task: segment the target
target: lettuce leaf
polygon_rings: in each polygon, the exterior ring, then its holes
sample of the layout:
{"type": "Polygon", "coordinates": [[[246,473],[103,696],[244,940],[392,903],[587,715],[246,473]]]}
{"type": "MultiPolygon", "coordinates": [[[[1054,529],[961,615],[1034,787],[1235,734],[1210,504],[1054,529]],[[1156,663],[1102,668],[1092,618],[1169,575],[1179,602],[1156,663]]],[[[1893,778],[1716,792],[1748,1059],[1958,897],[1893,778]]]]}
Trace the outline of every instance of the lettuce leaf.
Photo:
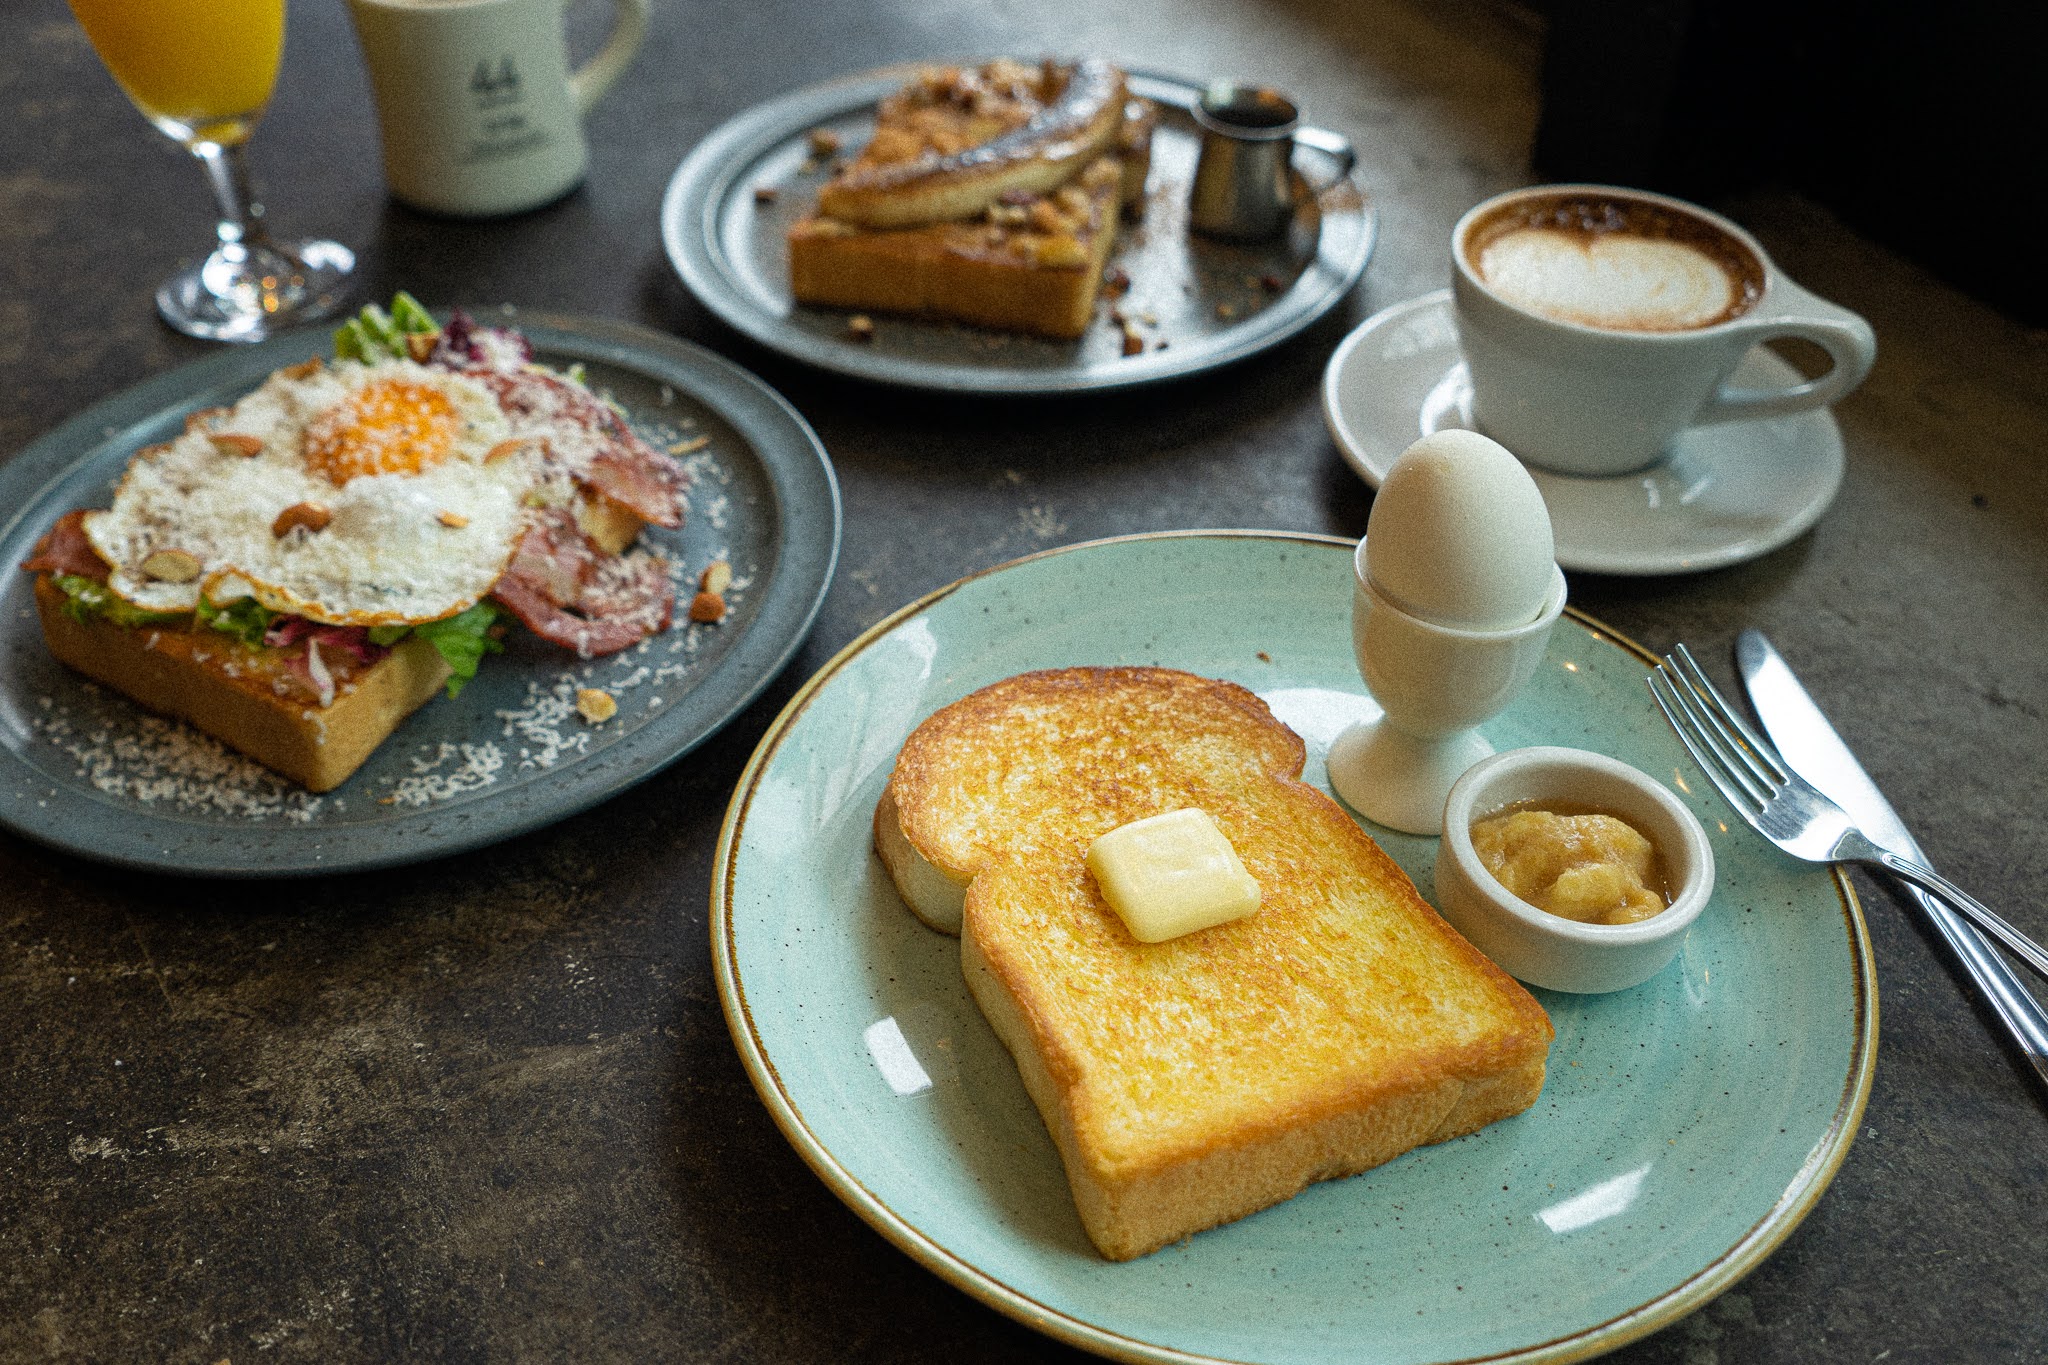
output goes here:
{"type": "Polygon", "coordinates": [[[199,620],[207,626],[233,636],[251,648],[262,645],[264,637],[279,614],[263,607],[252,597],[237,598],[224,606],[215,605],[201,593],[196,610],[199,620]]]}
{"type": "Polygon", "coordinates": [[[432,644],[453,670],[446,686],[449,698],[458,696],[467,682],[475,676],[479,663],[485,654],[501,652],[504,644],[490,632],[501,616],[500,608],[485,599],[455,616],[414,626],[412,631],[432,644]]]}
{"type": "Polygon", "coordinates": [[[66,613],[83,625],[99,617],[124,628],[180,622],[185,613],[156,611],[136,606],[115,594],[105,584],[81,575],[57,575],[55,583],[66,595],[66,613]]]}

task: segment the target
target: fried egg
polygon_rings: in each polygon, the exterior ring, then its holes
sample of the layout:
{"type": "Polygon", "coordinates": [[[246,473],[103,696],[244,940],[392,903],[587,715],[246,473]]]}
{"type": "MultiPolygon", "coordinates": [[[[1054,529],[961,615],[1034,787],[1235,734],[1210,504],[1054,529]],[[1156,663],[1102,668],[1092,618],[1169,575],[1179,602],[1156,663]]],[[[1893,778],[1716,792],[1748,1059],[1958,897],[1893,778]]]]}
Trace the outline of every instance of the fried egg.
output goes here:
{"type": "Polygon", "coordinates": [[[249,595],[267,608],[337,625],[408,625],[452,616],[487,595],[503,573],[523,530],[529,494],[542,474],[528,443],[508,441],[513,426],[487,388],[465,375],[395,359],[366,365],[351,361],[279,372],[229,410],[196,421],[176,441],[138,453],[123,477],[109,510],[87,515],[83,529],[97,552],[112,566],[108,587],[137,606],[164,611],[192,611],[203,593],[216,606],[249,595]]]}

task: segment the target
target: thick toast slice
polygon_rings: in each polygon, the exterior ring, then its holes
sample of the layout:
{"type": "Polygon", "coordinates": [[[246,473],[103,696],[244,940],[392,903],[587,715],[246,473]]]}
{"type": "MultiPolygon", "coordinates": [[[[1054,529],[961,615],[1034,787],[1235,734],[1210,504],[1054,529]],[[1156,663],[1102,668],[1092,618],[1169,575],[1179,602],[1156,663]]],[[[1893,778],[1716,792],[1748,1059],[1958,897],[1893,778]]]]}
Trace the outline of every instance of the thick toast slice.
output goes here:
{"type": "Polygon", "coordinates": [[[1062,1155],[1084,1227],[1106,1257],[1125,1260],[1293,1196],[1312,1181],[1360,1172],[1420,1145],[1462,1135],[1527,1108],[1541,1088],[1552,1027],[1537,1001],[1442,922],[1398,868],[1331,799],[1300,782],[1304,745],[1248,690],[1169,669],[1077,668],[1020,675],[975,693],[933,715],[906,741],[877,817],[877,845],[905,897],[943,923],[946,887],[963,885],[962,962],[974,998],[1009,1049],[1062,1155]],[[1263,908],[1246,918],[1155,945],[1137,942],[1105,903],[1082,861],[1093,839],[1129,821],[1190,805],[1209,812],[1262,888],[1263,908]]]}

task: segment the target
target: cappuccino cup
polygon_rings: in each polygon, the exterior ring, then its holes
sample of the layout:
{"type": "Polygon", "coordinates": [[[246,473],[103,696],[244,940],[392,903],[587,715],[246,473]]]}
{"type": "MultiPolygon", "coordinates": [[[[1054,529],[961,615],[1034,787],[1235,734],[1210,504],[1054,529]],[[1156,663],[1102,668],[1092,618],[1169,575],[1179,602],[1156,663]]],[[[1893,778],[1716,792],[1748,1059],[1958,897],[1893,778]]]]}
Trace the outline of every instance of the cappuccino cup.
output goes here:
{"type": "Polygon", "coordinates": [[[378,114],[387,184],[396,197],[420,209],[457,216],[489,217],[535,208],[567,193],[585,178],[588,156],[582,118],[625,69],[644,36],[649,0],[614,0],[614,26],[598,54],[576,71],[569,70],[564,29],[565,0],[348,0],[367,66],[378,114]]]}
{"type": "Polygon", "coordinates": [[[1683,201],[1642,191],[1595,185],[1552,185],[1513,191],[1482,202],[1459,219],[1452,236],[1453,294],[1460,344],[1471,376],[1474,424],[1528,463],[1565,474],[1598,477],[1629,473],[1658,463],[1680,431],[1692,426],[1777,416],[1827,405],[1859,384],[1875,360],[1875,336],[1864,319],[1801,288],[1779,271],[1753,237],[1728,219],[1683,201]],[[1776,387],[1732,387],[1728,380],[1753,346],[1780,337],[1800,338],[1826,350],[1832,367],[1818,378],[1776,387]]]}

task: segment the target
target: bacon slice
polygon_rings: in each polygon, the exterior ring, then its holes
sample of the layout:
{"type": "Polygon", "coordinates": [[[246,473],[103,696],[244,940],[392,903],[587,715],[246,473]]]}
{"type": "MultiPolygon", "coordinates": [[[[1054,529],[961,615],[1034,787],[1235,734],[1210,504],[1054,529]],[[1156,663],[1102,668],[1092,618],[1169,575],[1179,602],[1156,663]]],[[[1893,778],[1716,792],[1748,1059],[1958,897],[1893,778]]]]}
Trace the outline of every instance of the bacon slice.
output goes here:
{"type": "Polygon", "coordinates": [[[634,512],[645,522],[671,529],[682,526],[687,475],[676,460],[644,442],[617,413],[587,390],[533,369],[510,371],[493,369],[464,371],[490,388],[502,409],[515,418],[526,417],[571,424],[590,433],[597,448],[595,453],[574,462],[576,477],[587,487],[634,512]]]}
{"type": "Polygon", "coordinates": [[[668,627],[674,607],[674,587],[667,574],[665,561],[643,554],[616,556],[602,554],[585,538],[568,512],[555,508],[539,514],[522,539],[492,596],[538,636],[588,657],[616,652],[668,627]]]}
{"type": "Polygon", "coordinates": [[[111,568],[93,547],[84,530],[83,522],[88,510],[81,509],[65,513],[38,542],[32,555],[19,566],[26,572],[81,576],[104,582],[111,568]]]}

